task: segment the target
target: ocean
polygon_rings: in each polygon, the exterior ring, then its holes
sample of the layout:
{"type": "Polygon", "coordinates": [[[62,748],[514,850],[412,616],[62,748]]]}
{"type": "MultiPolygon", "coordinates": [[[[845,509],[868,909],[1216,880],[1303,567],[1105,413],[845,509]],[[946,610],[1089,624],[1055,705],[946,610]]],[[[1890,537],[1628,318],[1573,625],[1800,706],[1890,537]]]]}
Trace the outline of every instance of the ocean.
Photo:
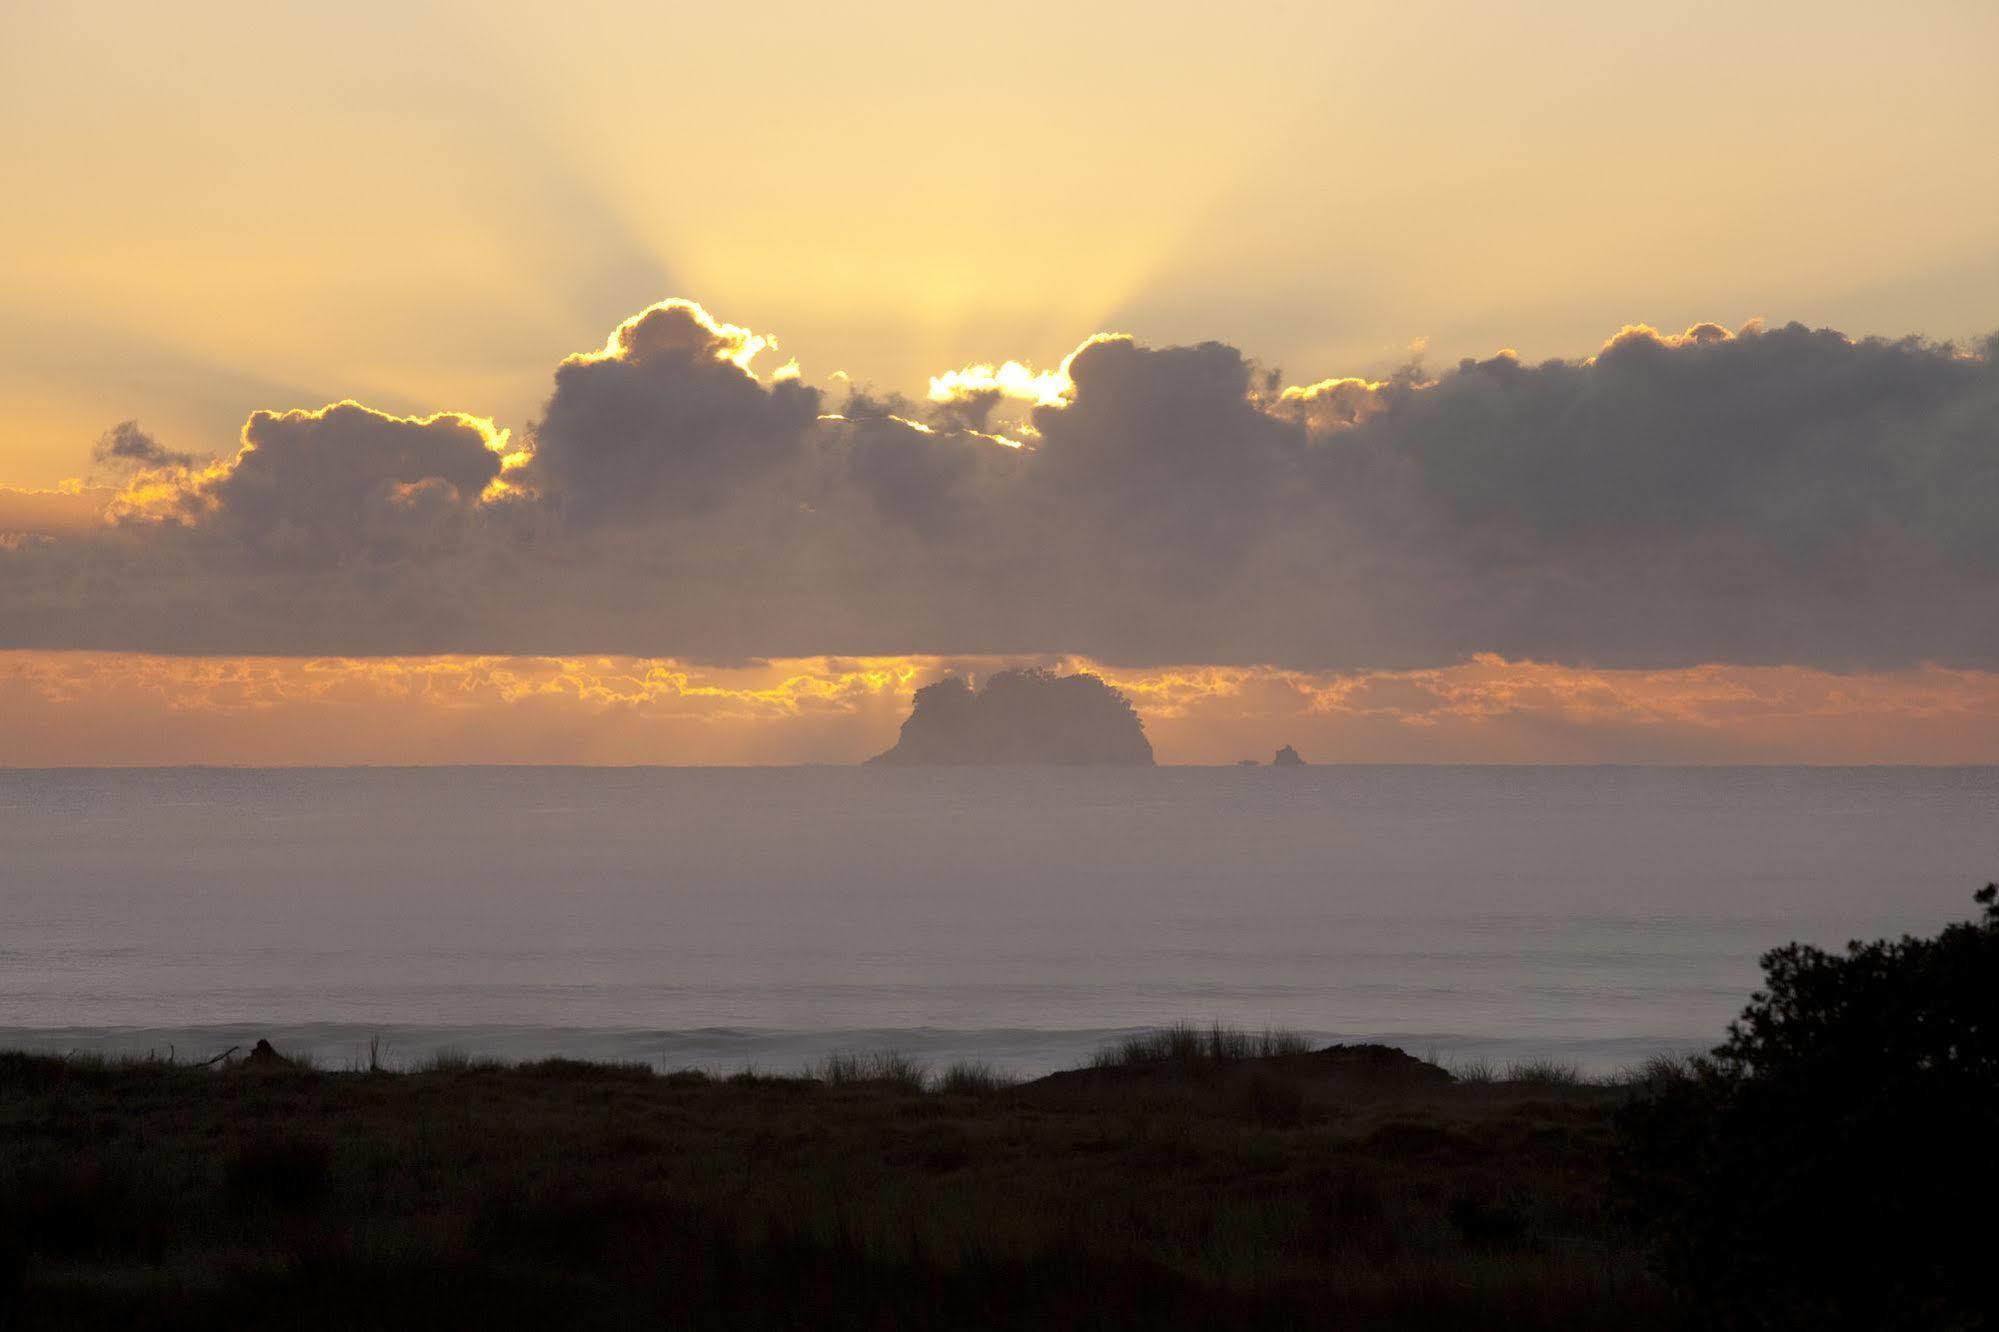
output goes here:
{"type": "Polygon", "coordinates": [[[1302,768],[553,768],[0,770],[0,1047],[204,1058],[262,1037],[336,1067],[367,1061],[370,1042],[390,1062],[412,1063],[444,1050],[509,1058],[568,1055],[720,1070],[798,1070],[834,1051],[894,1050],[934,1064],[977,1058],[1028,1074],[1076,1064],[1119,1033],[1179,1021],[1293,1029],[1326,1040],[1383,1040],[1449,1062],[1557,1058],[1597,1072],[1715,1043],[1758,982],[1758,954],[1775,945],[1930,931],[1971,914],[1970,893],[1999,874],[1999,768],[1306,767],[1302,768]]]}

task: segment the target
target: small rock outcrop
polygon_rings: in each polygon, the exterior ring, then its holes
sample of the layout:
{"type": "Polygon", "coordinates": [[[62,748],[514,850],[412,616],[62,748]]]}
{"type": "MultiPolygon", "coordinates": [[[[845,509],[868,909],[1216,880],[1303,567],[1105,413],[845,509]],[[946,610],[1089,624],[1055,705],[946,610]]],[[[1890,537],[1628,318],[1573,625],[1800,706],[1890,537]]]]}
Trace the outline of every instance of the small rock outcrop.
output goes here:
{"type": "Polygon", "coordinates": [[[918,690],[896,746],[868,761],[885,765],[1097,764],[1152,765],[1154,757],[1142,723],[1126,697],[1093,674],[1062,676],[1040,669],[998,671],[978,691],[955,676],[918,690]]]}
{"type": "Polygon", "coordinates": [[[1293,746],[1286,744],[1277,751],[1272,761],[1272,766],[1280,767],[1297,766],[1306,766],[1305,762],[1293,746]]]}
{"type": "Polygon", "coordinates": [[[256,1067],[286,1067],[292,1064],[292,1060],[282,1055],[265,1039],[258,1039],[249,1055],[245,1056],[245,1064],[256,1067]]]}

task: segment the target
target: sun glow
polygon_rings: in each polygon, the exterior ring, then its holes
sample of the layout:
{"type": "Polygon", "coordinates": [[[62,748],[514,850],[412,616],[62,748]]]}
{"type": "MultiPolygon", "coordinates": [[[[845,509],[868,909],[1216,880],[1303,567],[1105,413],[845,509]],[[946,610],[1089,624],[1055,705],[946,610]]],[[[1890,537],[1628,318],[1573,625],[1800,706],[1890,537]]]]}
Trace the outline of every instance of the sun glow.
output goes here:
{"type": "Polygon", "coordinates": [[[1021,362],[1010,360],[999,365],[977,364],[945,372],[930,378],[928,396],[932,402],[950,402],[990,393],[1041,405],[1052,405],[1064,402],[1074,388],[1065,371],[1036,372],[1021,362]]]}
{"type": "Polygon", "coordinates": [[[1385,405],[1384,393],[1390,386],[1390,381],[1351,377],[1327,378],[1311,384],[1285,387],[1273,402],[1264,405],[1273,414],[1302,422],[1316,432],[1349,428],[1362,423],[1385,405]]]}
{"type": "Polygon", "coordinates": [[[1100,343],[1132,340],[1128,333],[1100,332],[1091,335],[1069,353],[1055,370],[1037,372],[1025,363],[1011,359],[1000,364],[978,363],[931,376],[927,398],[936,403],[949,403],[991,394],[1039,406],[1054,406],[1068,403],[1076,387],[1069,371],[1078,354],[1100,343]]]}
{"type": "MultiPolygon", "coordinates": [[[[612,360],[640,360],[656,349],[683,347],[691,338],[700,340],[717,360],[728,362],[755,378],[751,363],[763,350],[778,350],[776,338],[718,320],[701,303],[683,298],[670,298],[653,304],[620,322],[598,350],[573,354],[564,359],[563,365],[586,364],[612,360]]],[[[778,380],[797,375],[795,360],[774,375],[778,380]]]]}
{"type": "Polygon", "coordinates": [[[531,491],[513,479],[512,475],[527,467],[533,456],[531,448],[509,448],[510,431],[502,430],[497,443],[488,445],[500,454],[500,471],[487,485],[478,497],[481,503],[492,503],[507,498],[527,495],[531,491]]]}
{"type": "Polygon", "coordinates": [[[1710,321],[1697,323],[1676,334],[1662,332],[1654,326],[1644,323],[1627,323],[1619,331],[1604,342],[1597,353],[1598,357],[1620,345],[1636,341],[1652,342],[1671,348],[1693,345],[1703,345],[1731,341],[1738,337],[1753,337],[1762,332],[1764,325],[1762,319],[1750,319],[1737,331],[1732,331],[1720,324],[1710,321]]]}
{"type": "Polygon", "coordinates": [[[168,522],[188,518],[190,504],[199,509],[198,497],[206,486],[227,476],[234,462],[217,460],[197,466],[171,466],[140,471],[113,494],[104,510],[103,518],[112,524],[168,522]]]}

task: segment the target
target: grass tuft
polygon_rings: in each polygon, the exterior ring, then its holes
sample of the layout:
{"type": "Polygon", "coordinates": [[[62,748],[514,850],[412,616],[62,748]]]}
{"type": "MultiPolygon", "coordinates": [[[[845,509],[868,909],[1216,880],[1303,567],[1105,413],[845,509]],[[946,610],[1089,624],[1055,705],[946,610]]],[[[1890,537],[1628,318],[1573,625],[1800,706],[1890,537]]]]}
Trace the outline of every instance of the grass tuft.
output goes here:
{"type": "Polygon", "coordinates": [[[1580,1069],[1575,1064],[1552,1060],[1532,1060],[1513,1063],[1508,1066],[1501,1080],[1510,1085],[1538,1088],[1571,1088],[1584,1085],[1585,1079],[1580,1069]]]}
{"type": "Polygon", "coordinates": [[[986,1095],[1010,1089],[1018,1085],[1019,1079],[1013,1074],[982,1061],[963,1061],[949,1065],[938,1081],[937,1090],[948,1094],[971,1095],[986,1095]]]}
{"type": "Polygon", "coordinates": [[[1095,1052],[1089,1066],[1100,1069],[1152,1063],[1228,1063],[1251,1059],[1312,1053],[1312,1042],[1298,1033],[1266,1028],[1259,1032],[1250,1032],[1216,1023],[1205,1028],[1183,1023],[1125,1037],[1095,1052]]]}
{"type": "Polygon", "coordinates": [[[430,1059],[420,1066],[419,1071],[442,1073],[503,1070],[510,1066],[504,1061],[488,1057],[475,1057],[461,1049],[446,1047],[435,1052],[430,1059]]]}
{"type": "Polygon", "coordinates": [[[1660,1093],[1683,1084],[1696,1077],[1701,1066],[1700,1057],[1693,1055],[1679,1055],[1659,1054],[1648,1058],[1635,1067],[1623,1071],[1610,1081],[1615,1085],[1646,1093],[1660,1093]]]}
{"type": "Polygon", "coordinates": [[[828,1056],[815,1071],[818,1080],[830,1086],[887,1086],[910,1092],[924,1092],[928,1082],[928,1073],[925,1066],[893,1051],[868,1053],[838,1052],[828,1056]]]}

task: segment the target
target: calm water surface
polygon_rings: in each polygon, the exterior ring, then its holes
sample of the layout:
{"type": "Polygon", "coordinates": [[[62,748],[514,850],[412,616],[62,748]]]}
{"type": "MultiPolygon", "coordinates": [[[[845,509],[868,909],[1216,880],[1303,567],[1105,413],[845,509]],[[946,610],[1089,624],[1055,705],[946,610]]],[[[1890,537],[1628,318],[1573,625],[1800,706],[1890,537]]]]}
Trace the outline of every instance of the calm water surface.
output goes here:
{"type": "Polygon", "coordinates": [[[1999,874],[1999,769],[1786,769],[1315,767],[1310,769],[427,769],[0,771],[0,1045],[207,1054],[259,1034],[341,1063],[376,1034],[405,1059],[448,1047],[520,1057],[558,1052],[716,1067],[793,1067],[833,1049],[893,1047],[928,1058],[982,1057],[1029,1071],[1072,1063],[1114,1031],[1178,1020],[1287,1026],[1334,1038],[1382,1038],[1449,1058],[1557,1056],[1600,1068],[1713,1041],[1756,983],[1758,952],[1794,937],[1819,943],[1933,928],[1969,915],[1971,891],[1999,874]]]}

